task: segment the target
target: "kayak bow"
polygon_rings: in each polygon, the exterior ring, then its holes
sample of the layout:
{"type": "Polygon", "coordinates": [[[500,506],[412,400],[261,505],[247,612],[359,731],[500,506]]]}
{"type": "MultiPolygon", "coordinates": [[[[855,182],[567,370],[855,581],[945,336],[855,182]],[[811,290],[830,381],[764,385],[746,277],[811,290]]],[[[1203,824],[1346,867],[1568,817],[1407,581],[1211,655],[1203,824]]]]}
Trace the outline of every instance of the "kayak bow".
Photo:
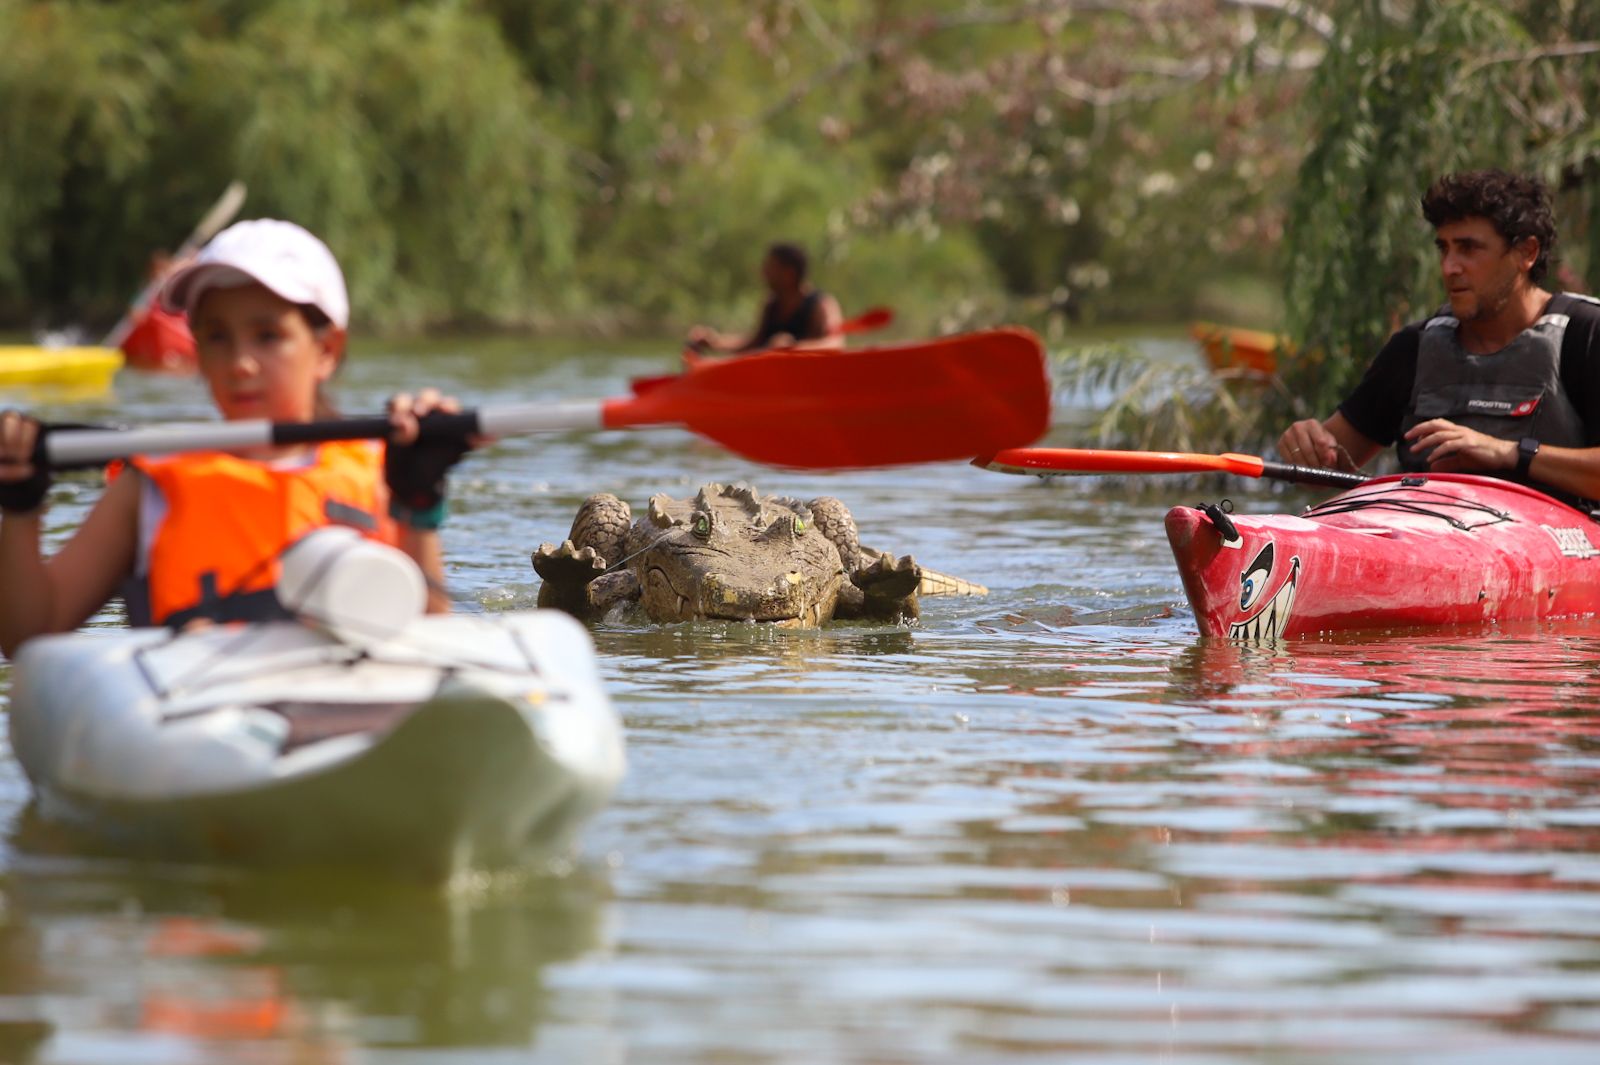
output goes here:
{"type": "Polygon", "coordinates": [[[1389,476],[1335,496],[1300,515],[1230,516],[1218,508],[1176,507],[1166,515],[1166,531],[1201,634],[1251,640],[1283,638],[1343,630],[1492,623],[1600,614],[1600,533],[1591,517],[1532,489],[1495,478],[1461,474],[1389,476]]]}

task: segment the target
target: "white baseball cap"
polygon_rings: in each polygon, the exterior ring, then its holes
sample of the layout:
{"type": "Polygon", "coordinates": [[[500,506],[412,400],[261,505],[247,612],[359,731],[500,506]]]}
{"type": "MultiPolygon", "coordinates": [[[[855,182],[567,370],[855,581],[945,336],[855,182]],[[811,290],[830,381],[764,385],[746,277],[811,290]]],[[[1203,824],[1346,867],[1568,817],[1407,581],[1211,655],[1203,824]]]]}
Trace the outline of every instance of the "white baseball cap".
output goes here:
{"type": "Polygon", "coordinates": [[[194,260],[174,272],[164,281],[159,298],[164,310],[192,313],[204,293],[213,288],[232,288],[256,282],[289,302],[315,306],[340,328],[347,328],[349,315],[348,295],[342,272],[327,245],[300,225],[276,219],[260,219],[236,223],[220,233],[198,253],[194,260]]]}

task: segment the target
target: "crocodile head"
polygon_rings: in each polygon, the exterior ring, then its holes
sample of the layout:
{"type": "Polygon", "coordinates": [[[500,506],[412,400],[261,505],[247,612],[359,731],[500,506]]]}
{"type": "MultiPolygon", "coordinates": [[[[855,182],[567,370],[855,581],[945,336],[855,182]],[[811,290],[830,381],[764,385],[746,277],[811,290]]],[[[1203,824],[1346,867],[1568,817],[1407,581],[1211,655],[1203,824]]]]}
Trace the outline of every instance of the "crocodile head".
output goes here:
{"type": "Polygon", "coordinates": [[[662,622],[708,619],[753,621],[792,625],[817,625],[832,618],[844,575],[837,547],[812,524],[810,510],[794,499],[762,496],[750,487],[711,485],[704,486],[693,500],[678,500],[659,494],[650,499],[648,513],[636,528],[647,544],[628,563],[638,578],[641,604],[651,619],[662,622]]]}

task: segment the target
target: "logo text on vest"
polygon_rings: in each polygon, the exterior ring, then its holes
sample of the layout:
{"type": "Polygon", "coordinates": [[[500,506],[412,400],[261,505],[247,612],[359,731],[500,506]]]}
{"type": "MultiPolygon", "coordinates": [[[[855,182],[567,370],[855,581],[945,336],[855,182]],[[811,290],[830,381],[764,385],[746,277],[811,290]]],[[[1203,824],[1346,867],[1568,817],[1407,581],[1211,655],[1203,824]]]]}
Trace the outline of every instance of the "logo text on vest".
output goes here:
{"type": "Polygon", "coordinates": [[[1533,414],[1539,406],[1540,399],[1537,398],[1514,404],[1508,401],[1480,399],[1469,399],[1465,407],[1470,411],[1503,415],[1514,417],[1523,417],[1533,414]]]}

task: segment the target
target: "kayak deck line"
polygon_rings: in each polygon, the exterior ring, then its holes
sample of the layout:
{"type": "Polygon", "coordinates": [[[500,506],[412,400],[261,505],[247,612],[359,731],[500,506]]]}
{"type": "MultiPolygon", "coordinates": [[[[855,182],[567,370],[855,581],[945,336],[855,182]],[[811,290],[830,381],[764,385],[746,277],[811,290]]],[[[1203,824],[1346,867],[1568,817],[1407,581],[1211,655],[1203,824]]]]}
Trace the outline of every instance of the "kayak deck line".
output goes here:
{"type": "Polygon", "coordinates": [[[1249,640],[1271,640],[1350,630],[1491,623],[1600,615],[1600,530],[1587,514],[1528,487],[1490,477],[1462,474],[1381,477],[1297,514],[1225,515],[1232,537],[1208,513],[1212,508],[1175,507],[1165,518],[1169,541],[1201,634],[1249,640]]]}
{"type": "Polygon", "coordinates": [[[1512,514],[1479,501],[1462,499],[1440,491],[1425,491],[1417,484],[1419,499],[1396,499],[1383,490],[1362,495],[1359,489],[1309,507],[1303,514],[1307,517],[1323,517],[1336,514],[1355,513],[1370,510],[1386,510],[1438,518],[1457,529],[1466,531],[1487,525],[1516,520],[1512,514]],[[1445,512],[1450,507],[1485,516],[1488,520],[1472,523],[1445,512]]]}

